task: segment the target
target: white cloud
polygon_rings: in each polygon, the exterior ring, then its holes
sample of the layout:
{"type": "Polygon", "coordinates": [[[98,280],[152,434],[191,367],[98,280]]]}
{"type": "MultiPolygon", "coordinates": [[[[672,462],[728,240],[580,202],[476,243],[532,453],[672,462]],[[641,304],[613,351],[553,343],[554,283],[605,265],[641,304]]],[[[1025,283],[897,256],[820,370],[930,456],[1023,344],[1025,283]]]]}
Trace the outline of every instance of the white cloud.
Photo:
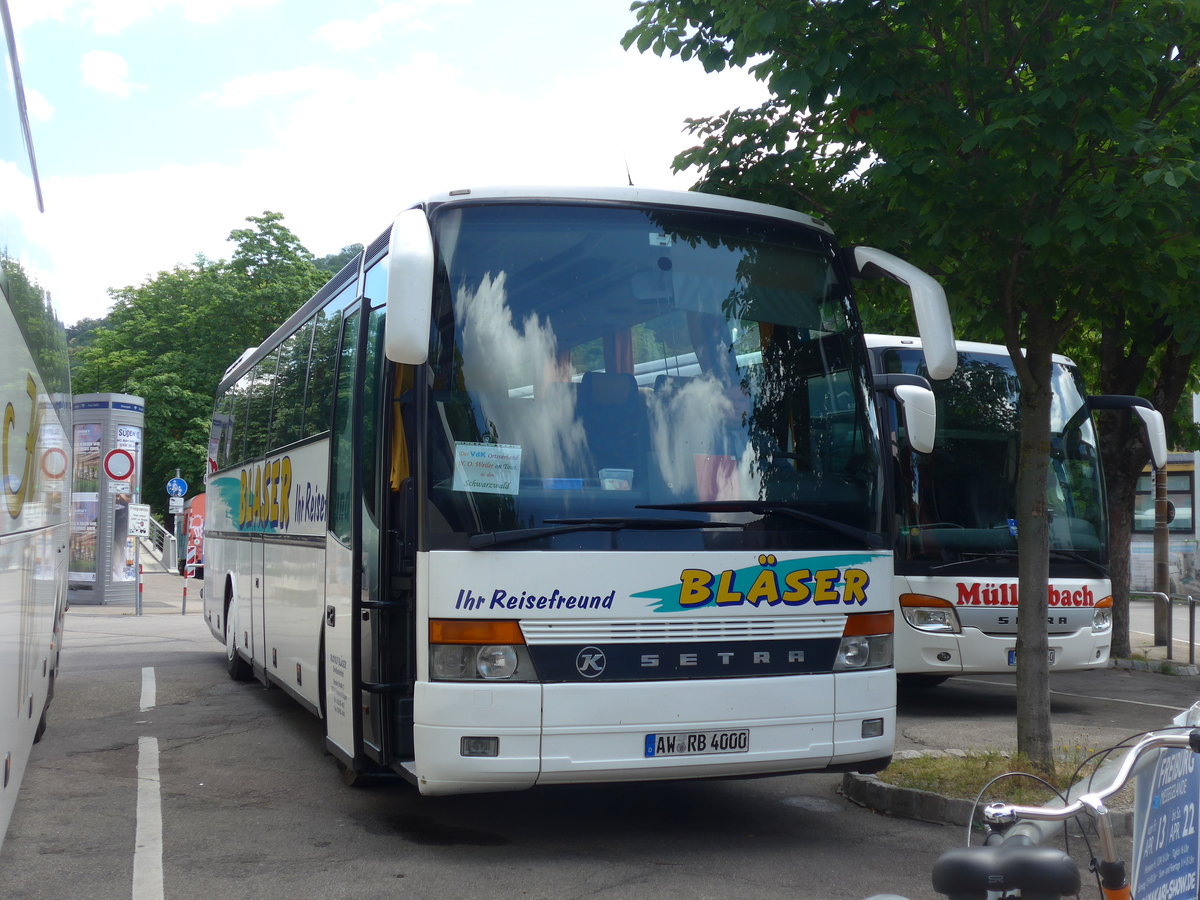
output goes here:
{"type": "Polygon", "coordinates": [[[127,98],[133,89],[140,89],[145,86],[132,84],[129,80],[129,66],[124,57],[111,51],[93,50],[83,55],[80,64],[80,71],[83,84],[100,92],[122,98],[127,98]]]}
{"type": "Polygon", "coordinates": [[[15,0],[12,10],[17,30],[44,20],[65,22],[74,20],[88,22],[96,34],[117,35],[133,25],[171,8],[178,8],[186,20],[197,23],[208,24],[218,21],[241,9],[275,5],[280,0],[15,0]]]}
{"type": "Polygon", "coordinates": [[[242,218],[266,209],[249,175],[231,168],[214,165],[167,166],[151,171],[90,176],[44,178],[46,214],[34,220],[31,236],[36,244],[50,249],[50,271],[43,282],[52,292],[61,315],[68,324],[84,317],[101,317],[112,305],[106,289],[141,284],[161,271],[192,263],[198,253],[214,259],[229,257],[228,232],[242,225],[242,218]]]}
{"type": "Polygon", "coordinates": [[[24,89],[27,107],[31,120],[38,122],[47,122],[53,117],[54,107],[43,94],[25,84],[24,89]]]}
{"type": "Polygon", "coordinates": [[[205,99],[215,108],[261,104],[274,131],[230,165],[167,166],[148,171],[48,180],[45,245],[55,251],[51,284],[67,322],[101,315],[111,306],[104,289],[140,283],[162,270],[193,261],[197,253],[227,259],[232,249],[225,237],[248,216],[275,209],[309,249],[319,256],[376,237],[399,210],[433,192],[489,184],[626,184],[626,164],[638,186],[684,189],[695,179],[693,174],[675,175],[668,168],[674,155],[695,142],[682,132],[684,117],[717,114],[732,106],[759,103],[767,91],[742,72],[706,75],[699,66],[614,50],[588,70],[553,78],[519,95],[499,90],[482,78],[471,83],[463,71],[428,53],[371,77],[315,66],[233,80],[205,99]]]}
{"type": "Polygon", "coordinates": [[[219,91],[205,94],[200,100],[225,108],[234,108],[250,106],[262,100],[278,101],[282,98],[303,96],[318,93],[326,93],[337,85],[344,85],[354,77],[338,70],[317,66],[306,66],[289,70],[264,73],[232,79],[221,86],[219,91]]]}
{"type": "Polygon", "coordinates": [[[423,17],[429,9],[440,6],[461,5],[465,0],[410,0],[410,2],[383,2],[375,12],[357,20],[341,19],[330,22],[320,27],[316,33],[317,37],[338,51],[360,50],[381,40],[385,31],[389,26],[403,24],[407,30],[424,30],[430,27],[423,17]]]}
{"type": "Polygon", "coordinates": [[[247,9],[262,8],[276,5],[280,0],[170,0],[163,5],[179,5],[186,20],[200,24],[210,24],[221,20],[239,11],[247,9]]]}

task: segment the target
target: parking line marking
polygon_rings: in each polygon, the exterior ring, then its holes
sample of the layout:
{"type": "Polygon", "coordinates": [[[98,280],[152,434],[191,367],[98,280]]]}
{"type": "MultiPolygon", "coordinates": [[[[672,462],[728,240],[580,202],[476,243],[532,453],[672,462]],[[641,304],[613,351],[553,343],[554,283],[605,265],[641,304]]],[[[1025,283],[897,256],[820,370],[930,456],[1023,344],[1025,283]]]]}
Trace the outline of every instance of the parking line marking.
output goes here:
{"type": "MultiPolygon", "coordinates": [[[[1140,701],[1106,697],[1100,697],[1050,689],[1050,693],[1074,698],[1114,702],[1138,705],[1178,712],[1184,711],[1186,708],[1140,701]]],[[[995,686],[1015,688],[1015,684],[987,681],[979,679],[961,678],[960,680],[964,682],[995,686]]]]}
{"type": "Polygon", "coordinates": [[[162,819],[158,740],[152,737],[139,737],[137,772],[138,780],[137,813],[133,867],[132,900],[160,900],[164,897],[163,876],[162,819]]]}
{"type": "Polygon", "coordinates": [[[154,667],[144,667],[142,670],[142,686],[141,693],[140,710],[144,712],[153,708],[156,703],[156,685],[154,667]]]}

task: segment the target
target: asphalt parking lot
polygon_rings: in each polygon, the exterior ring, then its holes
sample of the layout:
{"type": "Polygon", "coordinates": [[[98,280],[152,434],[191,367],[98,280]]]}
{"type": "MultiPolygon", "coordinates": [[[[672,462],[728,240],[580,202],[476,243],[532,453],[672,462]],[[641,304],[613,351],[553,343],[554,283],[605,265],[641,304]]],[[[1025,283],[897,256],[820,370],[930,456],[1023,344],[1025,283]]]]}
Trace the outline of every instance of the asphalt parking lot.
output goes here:
{"type": "MultiPolygon", "coordinates": [[[[799,775],[739,781],[569,787],[508,794],[423,799],[398,778],[351,790],[340,783],[332,759],[323,754],[320,723],[280,692],[227,679],[222,648],[203,622],[198,582],[188,581],[185,615],[182,578],[148,574],[139,617],[131,607],[73,607],[68,614],[63,668],[47,734],[34,755],[0,859],[0,896],[25,898],[94,897],[566,897],[861,898],[884,892],[928,898],[930,866],[939,854],[965,838],[961,828],[882,816],[852,804],[839,795],[840,775],[799,775]]],[[[1121,669],[1052,676],[1055,739],[1096,746],[1163,723],[1195,700],[1197,679],[1121,669]]],[[[1015,741],[1015,699],[1010,675],[955,679],[935,689],[901,693],[897,745],[904,750],[1008,745],[1015,741]]]]}

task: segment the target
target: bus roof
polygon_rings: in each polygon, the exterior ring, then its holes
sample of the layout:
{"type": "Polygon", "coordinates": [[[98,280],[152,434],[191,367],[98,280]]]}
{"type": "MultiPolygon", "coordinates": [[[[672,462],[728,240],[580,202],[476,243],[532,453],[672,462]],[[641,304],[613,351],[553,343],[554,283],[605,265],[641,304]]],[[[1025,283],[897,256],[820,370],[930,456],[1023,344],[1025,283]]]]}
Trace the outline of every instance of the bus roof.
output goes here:
{"type": "Polygon", "coordinates": [[[776,218],[804,225],[832,234],[832,229],[824,222],[810,215],[782,207],[715,194],[624,186],[482,186],[453,190],[433,195],[418,205],[430,206],[463,201],[514,200],[518,201],[545,200],[604,202],[688,207],[697,209],[723,211],[776,218]]]}
{"type": "MultiPolygon", "coordinates": [[[[891,347],[921,349],[922,343],[920,337],[896,335],[865,334],[864,338],[869,349],[887,348],[891,347]]],[[[1008,355],[1008,348],[1004,345],[961,340],[956,340],[956,348],[961,353],[993,354],[1008,355]]],[[[1055,363],[1075,367],[1073,360],[1062,354],[1055,353],[1051,356],[1055,363]]]]}

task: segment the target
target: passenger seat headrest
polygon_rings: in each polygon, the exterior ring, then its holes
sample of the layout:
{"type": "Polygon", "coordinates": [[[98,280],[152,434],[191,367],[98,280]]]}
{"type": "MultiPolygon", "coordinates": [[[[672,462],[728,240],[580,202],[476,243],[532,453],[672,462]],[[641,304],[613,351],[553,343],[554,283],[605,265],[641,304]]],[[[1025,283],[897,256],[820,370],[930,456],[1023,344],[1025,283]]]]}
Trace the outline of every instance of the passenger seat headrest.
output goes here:
{"type": "Polygon", "coordinates": [[[607,406],[623,404],[629,401],[637,392],[637,382],[633,375],[625,373],[586,372],[583,376],[580,387],[581,402],[607,406]]]}

